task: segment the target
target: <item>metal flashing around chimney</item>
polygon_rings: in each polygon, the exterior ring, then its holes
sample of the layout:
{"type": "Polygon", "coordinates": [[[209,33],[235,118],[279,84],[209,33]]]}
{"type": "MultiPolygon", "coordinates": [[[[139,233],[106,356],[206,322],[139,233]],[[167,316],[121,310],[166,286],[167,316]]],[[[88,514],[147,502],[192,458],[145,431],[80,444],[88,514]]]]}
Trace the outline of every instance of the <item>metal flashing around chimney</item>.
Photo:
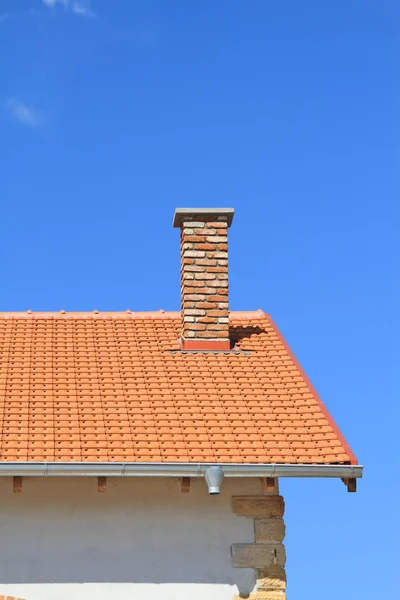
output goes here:
{"type": "Polygon", "coordinates": [[[234,208],[179,208],[175,211],[173,226],[181,229],[181,311],[182,329],[180,342],[181,350],[226,351],[232,349],[229,334],[228,271],[228,229],[233,221],[234,208]]]}

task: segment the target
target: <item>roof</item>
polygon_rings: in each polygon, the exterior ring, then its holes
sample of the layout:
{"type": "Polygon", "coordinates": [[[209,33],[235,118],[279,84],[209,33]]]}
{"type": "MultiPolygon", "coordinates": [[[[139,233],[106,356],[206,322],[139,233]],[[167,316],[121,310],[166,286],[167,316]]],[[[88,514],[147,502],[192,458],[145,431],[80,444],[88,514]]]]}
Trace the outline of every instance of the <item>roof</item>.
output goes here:
{"type": "Polygon", "coordinates": [[[179,349],[180,312],[120,313],[31,313],[0,313],[0,461],[214,462],[219,463],[357,464],[355,457],[269,316],[261,311],[230,314],[231,335],[234,345],[230,352],[184,352],[179,349]]]}

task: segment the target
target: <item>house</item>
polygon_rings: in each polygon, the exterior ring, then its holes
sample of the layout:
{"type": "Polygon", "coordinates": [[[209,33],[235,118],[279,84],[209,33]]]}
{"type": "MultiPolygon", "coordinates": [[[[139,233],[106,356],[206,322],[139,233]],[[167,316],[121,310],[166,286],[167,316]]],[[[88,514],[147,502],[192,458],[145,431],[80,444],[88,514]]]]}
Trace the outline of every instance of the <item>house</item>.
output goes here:
{"type": "Polygon", "coordinates": [[[96,599],[231,600],[242,596],[262,600],[285,600],[284,501],[278,490],[279,477],[340,477],[352,492],[363,470],[268,314],[261,312],[228,312],[228,235],[233,209],[176,209],[173,223],[181,235],[181,312],[123,313],[4,313],[0,315],[0,392],[1,404],[0,477],[1,503],[0,594],[32,600],[71,600],[96,599]]]}

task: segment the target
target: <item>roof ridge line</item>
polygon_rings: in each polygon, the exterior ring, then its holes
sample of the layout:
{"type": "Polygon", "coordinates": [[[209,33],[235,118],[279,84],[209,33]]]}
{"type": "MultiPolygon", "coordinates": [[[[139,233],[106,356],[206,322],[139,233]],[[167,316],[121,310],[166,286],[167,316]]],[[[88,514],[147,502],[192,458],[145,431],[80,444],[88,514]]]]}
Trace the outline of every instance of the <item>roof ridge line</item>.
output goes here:
{"type": "MultiPolygon", "coordinates": [[[[0,319],[15,318],[27,319],[38,318],[53,318],[55,317],[68,319],[72,317],[79,318],[102,318],[106,317],[125,318],[168,318],[177,318],[181,316],[181,311],[132,311],[129,310],[125,311],[73,311],[69,312],[65,311],[53,311],[35,312],[31,311],[11,312],[0,312],[0,319]]],[[[229,315],[233,318],[253,318],[259,316],[268,316],[260,309],[253,311],[230,311],[229,315]]]]}

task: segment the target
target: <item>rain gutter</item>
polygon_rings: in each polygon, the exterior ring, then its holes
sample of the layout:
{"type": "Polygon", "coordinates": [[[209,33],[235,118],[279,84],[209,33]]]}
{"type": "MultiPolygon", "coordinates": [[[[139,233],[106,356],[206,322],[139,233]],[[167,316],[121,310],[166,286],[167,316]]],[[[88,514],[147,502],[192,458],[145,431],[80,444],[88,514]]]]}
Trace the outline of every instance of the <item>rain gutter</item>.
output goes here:
{"type": "Polygon", "coordinates": [[[288,477],[327,478],[361,478],[363,469],[362,465],[268,464],[203,463],[145,463],[109,462],[0,462],[0,476],[122,476],[161,477],[205,477],[207,468],[217,466],[221,468],[225,477],[247,478],[252,477],[288,477]]]}

